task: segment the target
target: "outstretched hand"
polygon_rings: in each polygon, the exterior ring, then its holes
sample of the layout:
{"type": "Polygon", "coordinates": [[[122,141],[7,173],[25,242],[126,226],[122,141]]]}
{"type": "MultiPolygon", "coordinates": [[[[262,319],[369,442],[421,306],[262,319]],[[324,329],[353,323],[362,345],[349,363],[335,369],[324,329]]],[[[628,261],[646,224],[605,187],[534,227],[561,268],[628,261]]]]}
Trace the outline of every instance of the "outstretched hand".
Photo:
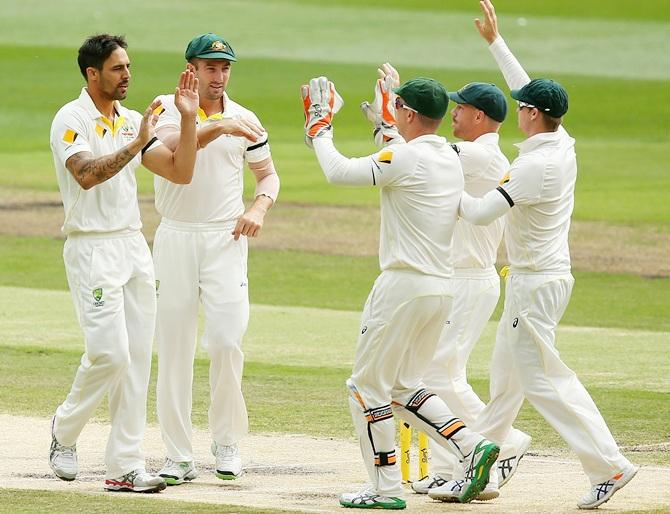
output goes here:
{"type": "Polygon", "coordinates": [[[223,134],[226,134],[239,137],[244,137],[252,142],[256,142],[265,133],[265,129],[261,126],[251,121],[240,118],[224,118],[218,122],[219,125],[223,134]]]}
{"type": "Polygon", "coordinates": [[[142,148],[155,136],[155,127],[158,120],[158,116],[156,113],[161,105],[160,99],[156,98],[144,111],[137,138],[139,141],[142,148]]]}
{"type": "Polygon", "coordinates": [[[305,142],[311,148],[313,139],[319,137],[332,137],[332,121],[334,114],[338,112],[343,105],[344,101],[335,89],[334,84],[325,77],[311,78],[309,85],[302,85],[301,90],[305,119],[305,142]]]}
{"type": "Polygon", "coordinates": [[[475,25],[483,38],[490,44],[499,36],[499,33],[497,23],[497,19],[494,6],[490,0],[480,0],[480,6],[484,15],[483,21],[478,18],[475,19],[475,25]]]}
{"type": "Polygon", "coordinates": [[[180,76],[179,83],[175,90],[174,100],[175,105],[182,117],[187,116],[195,117],[199,107],[198,80],[191,68],[182,72],[180,76]]]}
{"type": "Polygon", "coordinates": [[[380,78],[376,82],[374,90],[374,99],[372,103],[365,101],[361,103],[360,108],[368,120],[374,124],[373,134],[376,145],[381,147],[391,142],[399,137],[396,126],[395,107],[395,101],[396,95],[393,91],[393,88],[399,86],[400,82],[399,74],[395,68],[388,63],[385,63],[377,70],[380,78]]]}

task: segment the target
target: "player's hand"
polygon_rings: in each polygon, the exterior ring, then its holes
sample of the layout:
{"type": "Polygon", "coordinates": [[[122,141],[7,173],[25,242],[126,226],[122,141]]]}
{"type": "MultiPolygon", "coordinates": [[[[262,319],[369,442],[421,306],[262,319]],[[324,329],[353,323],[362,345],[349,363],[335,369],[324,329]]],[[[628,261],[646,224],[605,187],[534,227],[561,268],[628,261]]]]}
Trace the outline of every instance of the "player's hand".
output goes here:
{"type": "Polygon", "coordinates": [[[257,237],[262,229],[265,213],[260,209],[251,208],[240,217],[232,233],[235,241],[239,240],[240,236],[257,237]]]}
{"type": "Polygon", "coordinates": [[[137,138],[140,148],[144,148],[149,141],[155,136],[155,127],[158,120],[158,115],[155,113],[161,105],[160,99],[156,98],[144,111],[137,138]]]}
{"type": "Polygon", "coordinates": [[[497,19],[494,7],[490,0],[480,0],[480,4],[484,17],[483,21],[478,18],[475,19],[475,25],[483,38],[490,44],[499,36],[499,33],[497,23],[497,19]]]}
{"type": "Polygon", "coordinates": [[[373,132],[375,143],[380,147],[385,145],[399,137],[396,126],[395,109],[394,105],[396,96],[392,89],[398,86],[400,81],[398,72],[389,63],[385,63],[382,67],[378,69],[379,77],[375,85],[374,92],[374,100],[372,104],[366,101],[363,102],[360,107],[367,119],[373,123],[374,127],[373,132]]]}
{"type": "Polygon", "coordinates": [[[190,117],[195,118],[199,107],[198,81],[193,71],[190,67],[181,73],[178,86],[175,89],[174,101],[177,109],[180,113],[182,117],[190,117]]]}
{"type": "Polygon", "coordinates": [[[311,78],[309,85],[301,85],[301,93],[303,104],[305,119],[305,143],[312,149],[312,139],[319,137],[332,137],[332,120],[334,115],[344,104],[343,100],[337,92],[333,83],[323,76],[316,78],[311,78]]]}
{"type": "Polygon", "coordinates": [[[244,137],[252,142],[256,142],[266,131],[262,126],[250,121],[244,119],[230,118],[225,118],[217,122],[222,132],[220,133],[240,137],[244,137]]]}

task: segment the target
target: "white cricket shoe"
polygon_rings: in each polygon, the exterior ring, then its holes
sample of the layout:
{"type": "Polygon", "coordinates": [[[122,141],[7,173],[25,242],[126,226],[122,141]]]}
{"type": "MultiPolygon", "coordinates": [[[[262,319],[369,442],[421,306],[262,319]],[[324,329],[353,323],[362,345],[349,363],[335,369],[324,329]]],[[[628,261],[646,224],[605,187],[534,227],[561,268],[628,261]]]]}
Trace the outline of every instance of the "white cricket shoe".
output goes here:
{"type": "Polygon", "coordinates": [[[139,468],[124,475],[116,479],[105,479],[104,489],[111,492],[122,492],[120,491],[143,493],[153,493],[158,492],[166,488],[166,482],[159,476],[147,473],[144,469],[139,468]]]}
{"type": "Polygon", "coordinates": [[[508,482],[517,471],[520,461],[526,454],[531,445],[532,439],[529,435],[525,434],[525,438],[521,444],[512,455],[501,455],[498,460],[497,465],[498,484],[501,488],[508,482]]]}
{"type": "Polygon", "coordinates": [[[59,478],[66,481],[71,481],[75,479],[78,471],[78,465],[76,448],[76,444],[71,446],[66,446],[59,443],[56,438],[54,433],[55,415],[52,419],[51,433],[52,439],[50,449],[49,464],[55,475],[59,478]]]}
{"type": "Polygon", "coordinates": [[[615,492],[624,487],[636,474],[639,470],[629,462],[626,467],[608,480],[599,484],[595,484],[577,505],[579,509],[594,509],[598,507],[609,500],[615,492]]]}
{"type": "Polygon", "coordinates": [[[212,442],[211,449],[212,453],[216,458],[215,473],[217,477],[223,480],[233,480],[239,477],[242,473],[242,463],[239,448],[237,444],[229,445],[220,445],[215,442],[212,442]]]}
{"type": "Polygon", "coordinates": [[[167,458],[163,468],[159,471],[158,475],[163,478],[167,485],[178,485],[182,484],[186,481],[190,481],[194,479],[198,476],[198,472],[193,462],[191,461],[186,461],[178,462],[171,459],[167,458]]]}
{"type": "MultiPolygon", "coordinates": [[[[441,486],[430,489],[427,494],[430,498],[446,502],[460,502],[460,497],[469,485],[469,481],[465,479],[460,479],[456,480],[450,480],[441,486]]],[[[499,496],[499,490],[497,485],[491,480],[482,491],[474,498],[479,501],[486,501],[494,499],[499,496]]]]}
{"type": "Polygon", "coordinates": [[[406,502],[402,498],[381,496],[377,494],[368,486],[361,491],[354,493],[344,493],[340,495],[339,502],[341,506],[349,508],[374,509],[380,509],[401,510],[406,508],[406,502]]]}
{"type": "Polygon", "coordinates": [[[433,474],[423,478],[420,480],[411,483],[411,487],[414,492],[418,494],[427,494],[431,488],[439,487],[445,484],[449,479],[449,477],[444,477],[438,474],[433,474]]]}

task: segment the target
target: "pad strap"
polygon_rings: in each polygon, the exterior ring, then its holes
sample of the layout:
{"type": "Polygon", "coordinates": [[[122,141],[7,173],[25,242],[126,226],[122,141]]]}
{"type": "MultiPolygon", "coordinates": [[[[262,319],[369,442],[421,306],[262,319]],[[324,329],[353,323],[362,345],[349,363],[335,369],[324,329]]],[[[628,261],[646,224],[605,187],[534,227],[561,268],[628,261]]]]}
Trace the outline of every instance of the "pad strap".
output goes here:
{"type": "Polygon", "coordinates": [[[364,413],[368,423],[374,423],[388,419],[393,417],[393,412],[390,404],[383,406],[366,410],[364,413]]]}
{"type": "Polygon", "coordinates": [[[375,466],[391,466],[396,464],[396,457],[395,450],[388,452],[381,452],[375,453],[375,466]]]}

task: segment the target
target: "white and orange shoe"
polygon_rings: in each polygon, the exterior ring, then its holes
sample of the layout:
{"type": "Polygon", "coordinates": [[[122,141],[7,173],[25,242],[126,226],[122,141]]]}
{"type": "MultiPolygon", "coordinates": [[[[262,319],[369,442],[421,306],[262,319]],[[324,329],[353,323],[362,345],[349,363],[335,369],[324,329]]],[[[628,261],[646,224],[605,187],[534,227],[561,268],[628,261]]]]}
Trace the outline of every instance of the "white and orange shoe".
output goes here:
{"type": "Polygon", "coordinates": [[[623,470],[604,482],[594,485],[589,491],[581,500],[577,505],[579,509],[595,509],[609,500],[615,492],[624,487],[636,474],[639,469],[630,463],[623,470]]]}

